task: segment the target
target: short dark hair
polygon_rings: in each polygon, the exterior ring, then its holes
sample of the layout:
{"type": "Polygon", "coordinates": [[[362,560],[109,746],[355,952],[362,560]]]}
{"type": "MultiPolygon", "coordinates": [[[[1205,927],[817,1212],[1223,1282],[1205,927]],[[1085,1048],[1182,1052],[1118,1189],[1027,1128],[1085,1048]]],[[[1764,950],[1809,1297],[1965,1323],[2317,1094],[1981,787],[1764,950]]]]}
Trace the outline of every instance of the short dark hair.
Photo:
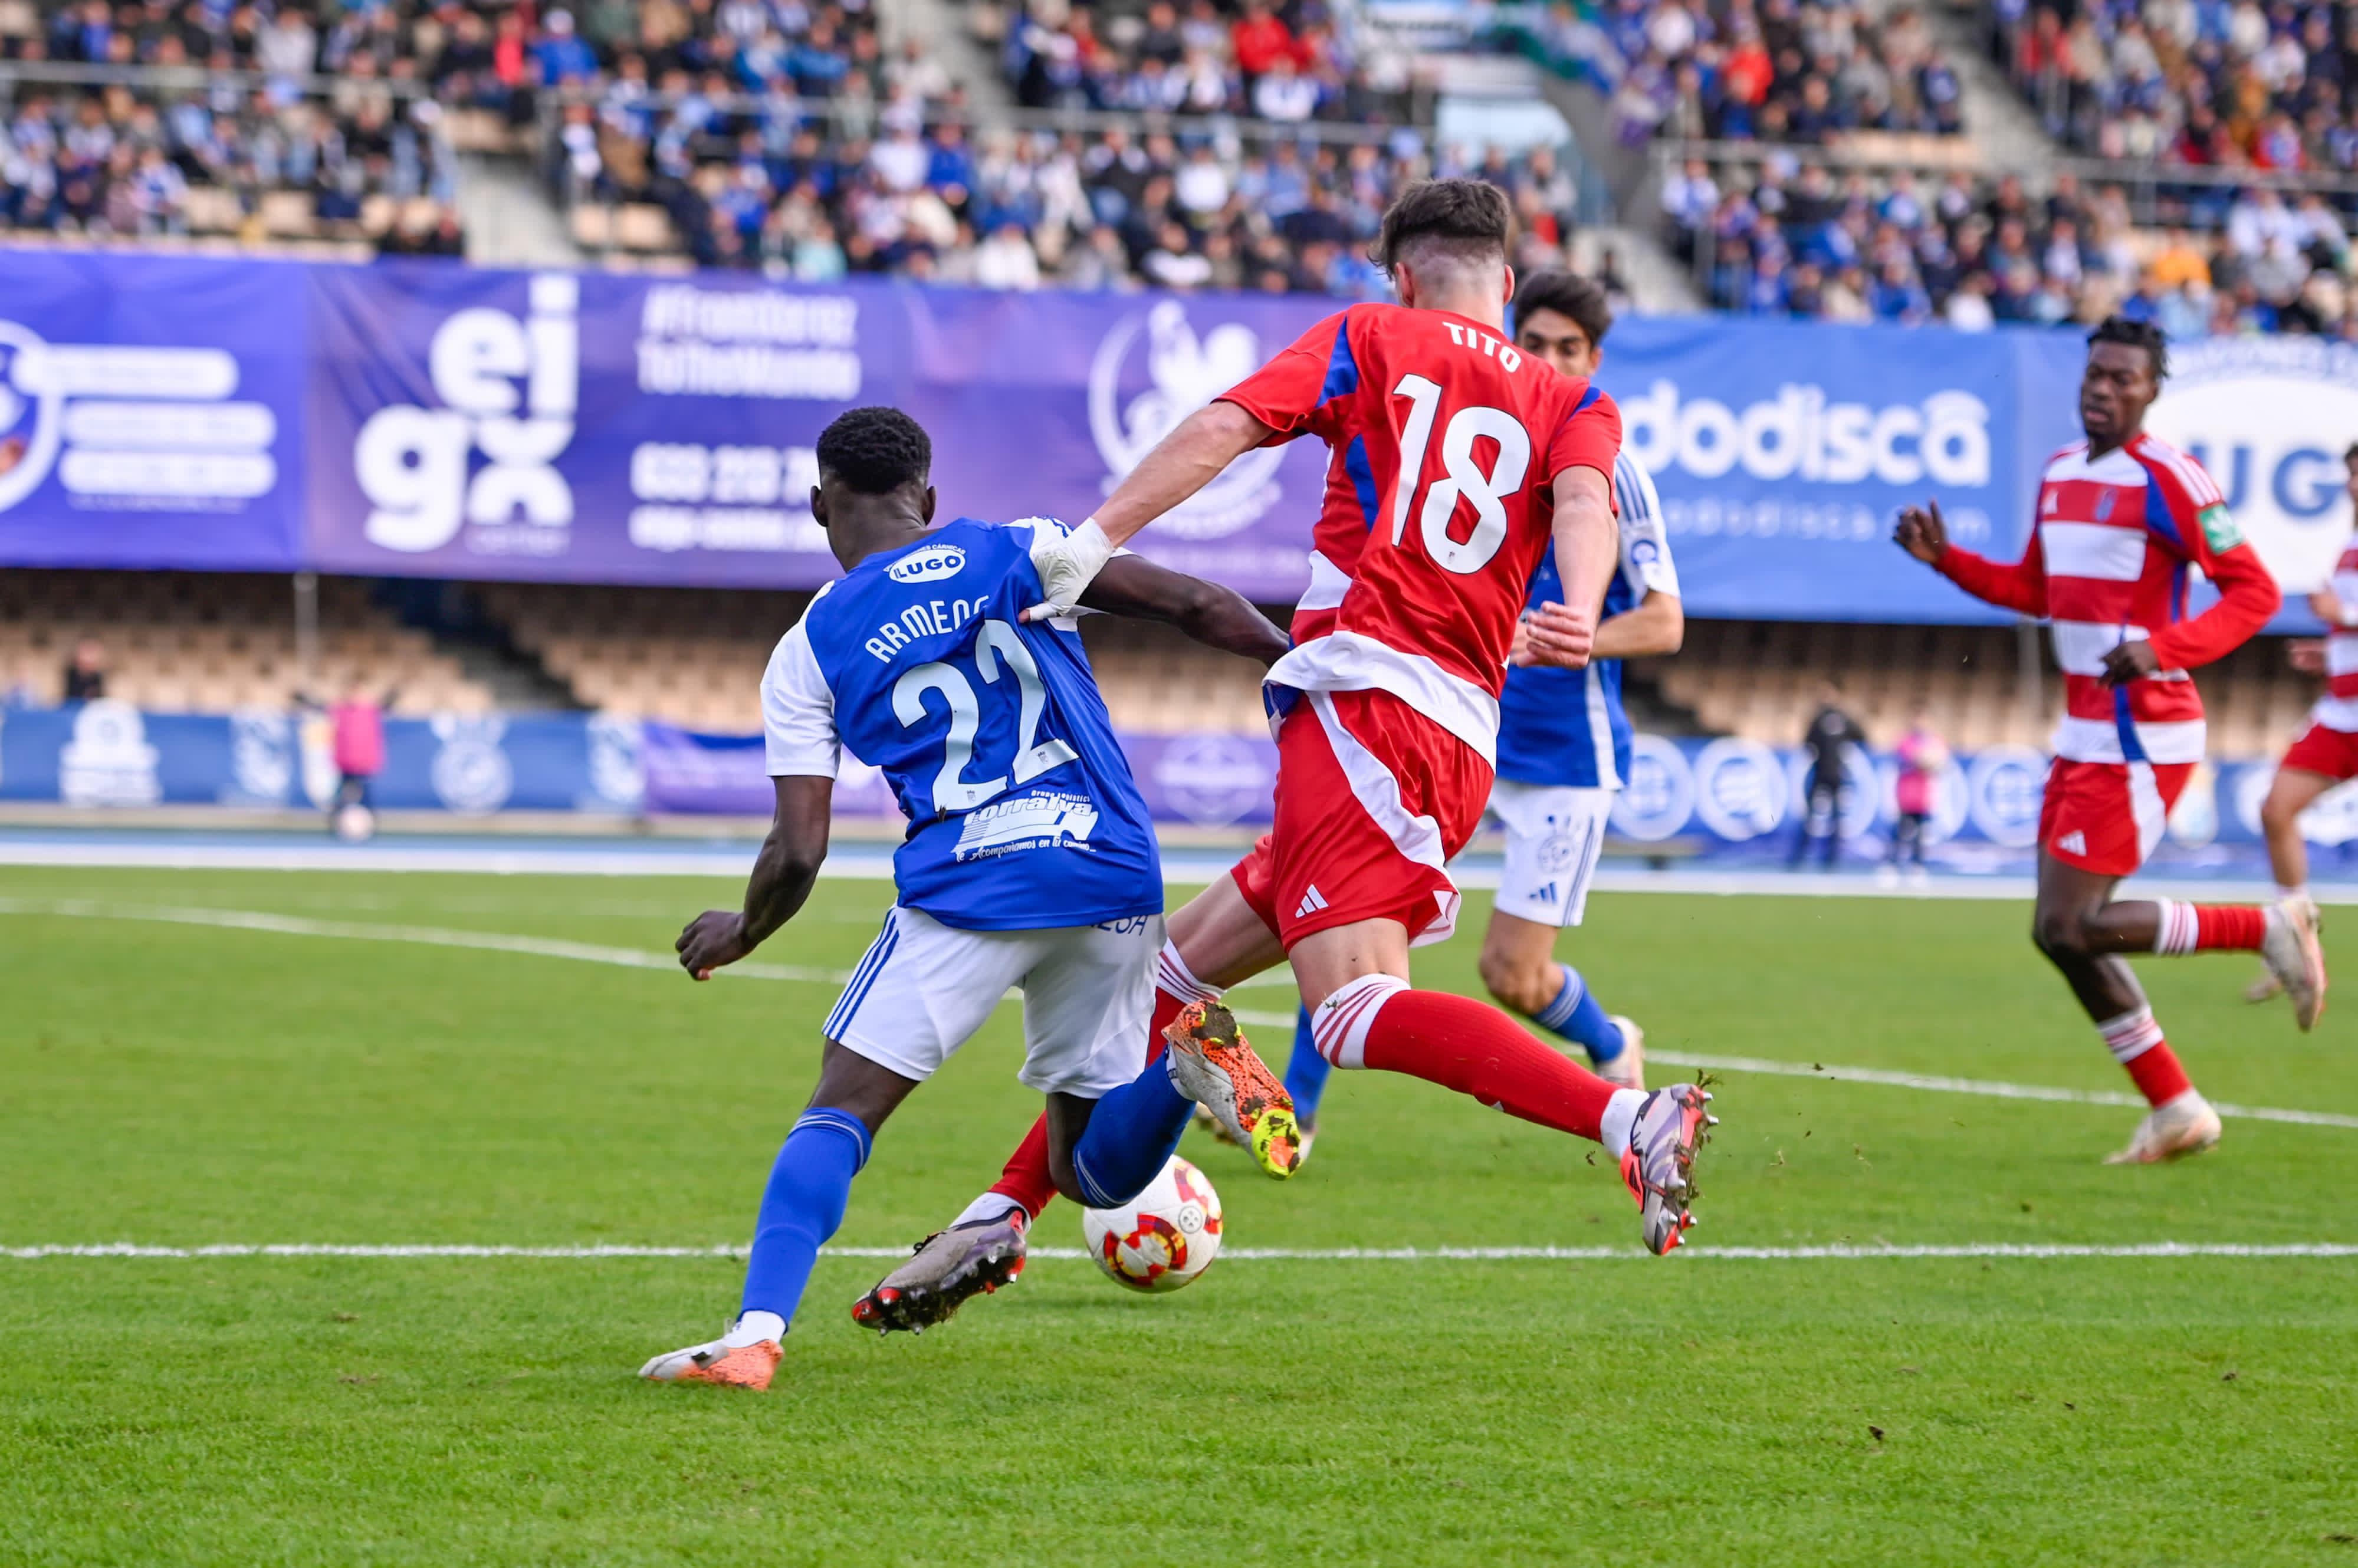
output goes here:
{"type": "Polygon", "coordinates": [[[913,417],[891,406],[873,406],[851,409],[830,422],[818,438],[815,454],[822,476],[832,475],[858,494],[887,494],[909,483],[925,483],[930,471],[931,446],[927,433],[913,417]]]}
{"type": "Polygon", "coordinates": [[[2158,384],[2168,376],[2167,339],[2161,329],[2153,322],[2134,320],[2117,313],[2107,317],[2088,333],[2087,341],[2091,348],[2099,343],[2111,342],[2143,349],[2147,353],[2155,380],[2158,384]]]}
{"type": "Polygon", "coordinates": [[[1411,249],[1440,249],[1464,261],[1505,260],[1512,226],[1512,212],[1505,194],[1497,187],[1471,178],[1420,180],[1407,188],[1388,208],[1368,259],[1390,275],[1411,249]]]}
{"type": "Polygon", "coordinates": [[[2345,466],[2358,464],[2358,442],[2353,442],[2345,451],[2343,455],[2345,466]]]}
{"type": "Polygon", "coordinates": [[[1566,270],[1545,270],[1519,280],[1513,302],[1518,327],[1529,314],[1541,310],[1552,310],[1577,323],[1593,346],[1600,346],[1615,318],[1606,293],[1595,281],[1566,270]]]}

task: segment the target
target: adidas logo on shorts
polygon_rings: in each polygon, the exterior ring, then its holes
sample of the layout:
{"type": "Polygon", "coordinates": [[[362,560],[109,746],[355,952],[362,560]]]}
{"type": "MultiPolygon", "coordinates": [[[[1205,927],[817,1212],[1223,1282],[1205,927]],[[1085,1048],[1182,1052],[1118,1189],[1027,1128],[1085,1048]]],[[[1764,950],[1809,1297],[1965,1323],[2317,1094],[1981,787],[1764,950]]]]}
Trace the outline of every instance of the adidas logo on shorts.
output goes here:
{"type": "Polygon", "coordinates": [[[1305,891],[1305,895],[1294,913],[1294,918],[1303,919],[1327,907],[1327,903],[1314,885],[1305,891]]]}
{"type": "Polygon", "coordinates": [[[2074,830],[2060,838],[2055,844],[2056,849],[2062,852],[2085,855],[2088,851],[2083,831],[2074,830]]]}

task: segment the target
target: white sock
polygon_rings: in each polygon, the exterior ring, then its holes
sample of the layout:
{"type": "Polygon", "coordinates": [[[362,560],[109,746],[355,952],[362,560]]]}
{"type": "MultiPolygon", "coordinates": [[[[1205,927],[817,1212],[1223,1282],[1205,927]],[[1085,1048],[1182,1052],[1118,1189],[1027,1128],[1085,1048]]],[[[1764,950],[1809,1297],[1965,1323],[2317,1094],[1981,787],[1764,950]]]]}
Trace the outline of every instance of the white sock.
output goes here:
{"type": "Polygon", "coordinates": [[[724,1346],[734,1348],[766,1341],[782,1341],[786,1330],[785,1319],[778,1314],[763,1311],[748,1311],[741,1314],[735,1324],[723,1338],[724,1346]]]}
{"type": "Polygon", "coordinates": [[[1605,1150],[1617,1160],[1622,1152],[1630,1148],[1635,1121],[1647,1095],[1644,1091],[1627,1089],[1616,1090],[1601,1116],[1600,1141],[1605,1150]]]}
{"type": "Polygon", "coordinates": [[[1020,1203],[1005,1195],[995,1192],[986,1192],[970,1203],[953,1221],[950,1228],[959,1228],[973,1224],[997,1223],[1012,1216],[1019,1226],[1028,1227],[1033,1217],[1020,1203]]]}
{"type": "Polygon", "coordinates": [[[2312,902],[2309,885],[2305,882],[2297,886],[2279,885],[2275,889],[2277,899],[2283,902],[2312,902]]]}

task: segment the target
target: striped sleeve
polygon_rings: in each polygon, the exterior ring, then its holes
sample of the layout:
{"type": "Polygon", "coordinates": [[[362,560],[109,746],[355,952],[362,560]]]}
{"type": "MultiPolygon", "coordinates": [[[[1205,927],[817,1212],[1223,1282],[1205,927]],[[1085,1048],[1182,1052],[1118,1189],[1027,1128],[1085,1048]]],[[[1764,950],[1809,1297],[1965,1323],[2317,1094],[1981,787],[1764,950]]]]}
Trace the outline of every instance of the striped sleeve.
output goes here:
{"type": "Polygon", "coordinates": [[[1625,449],[1616,457],[1613,483],[1619,520],[1622,570],[1641,599],[1647,594],[1657,593],[1676,597],[1681,591],[1661,514],[1660,503],[1650,474],[1625,449]]]}

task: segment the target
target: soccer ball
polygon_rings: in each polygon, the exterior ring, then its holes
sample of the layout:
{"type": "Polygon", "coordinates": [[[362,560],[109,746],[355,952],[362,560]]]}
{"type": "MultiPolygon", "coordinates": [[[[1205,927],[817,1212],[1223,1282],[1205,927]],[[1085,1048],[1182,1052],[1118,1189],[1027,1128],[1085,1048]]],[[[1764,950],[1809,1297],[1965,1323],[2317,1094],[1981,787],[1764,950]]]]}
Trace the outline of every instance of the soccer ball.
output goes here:
{"type": "Polygon", "coordinates": [[[333,822],[335,834],[341,840],[353,843],[363,842],[373,838],[375,831],[375,816],[368,806],[355,802],[345,805],[336,812],[333,822]]]}
{"type": "Polygon", "coordinates": [[[1083,1234],[1089,1255],[1108,1276],[1126,1287],[1147,1292],[1170,1292],[1188,1284],[1210,1266],[1220,1246],[1222,1226],[1220,1199],[1199,1168],[1175,1155],[1135,1199],[1117,1209],[1086,1209],[1083,1215],[1083,1234]]]}

